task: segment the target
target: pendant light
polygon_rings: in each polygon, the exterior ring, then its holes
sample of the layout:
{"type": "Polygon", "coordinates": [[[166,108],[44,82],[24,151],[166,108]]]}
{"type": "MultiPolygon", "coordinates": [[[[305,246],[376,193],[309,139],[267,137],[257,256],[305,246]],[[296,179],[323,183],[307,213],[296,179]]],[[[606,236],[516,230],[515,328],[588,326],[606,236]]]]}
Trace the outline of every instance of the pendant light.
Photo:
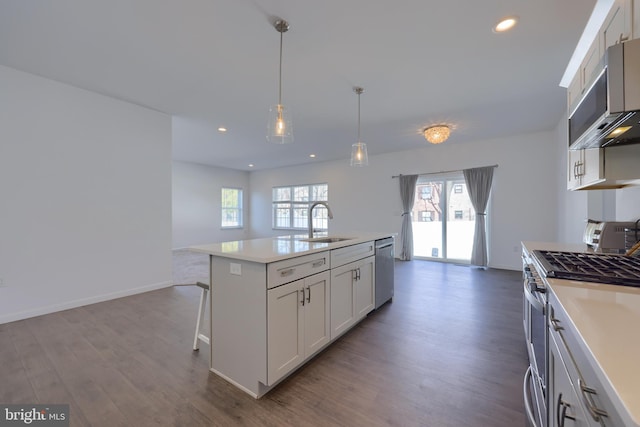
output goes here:
{"type": "Polygon", "coordinates": [[[270,106],[269,115],[269,119],[267,133],[267,141],[272,143],[283,144],[292,143],[293,139],[291,115],[290,110],[285,107],[282,103],[282,55],[283,33],[289,31],[289,25],[287,21],[279,19],[274,22],[274,27],[280,34],[280,49],[279,80],[278,104],[270,106]]]}
{"type": "Polygon", "coordinates": [[[350,165],[359,167],[368,165],[368,159],[367,148],[365,143],[361,142],[360,133],[360,95],[363,93],[364,89],[360,87],[354,87],[354,91],[358,96],[358,136],[357,143],[352,145],[350,165]]]}

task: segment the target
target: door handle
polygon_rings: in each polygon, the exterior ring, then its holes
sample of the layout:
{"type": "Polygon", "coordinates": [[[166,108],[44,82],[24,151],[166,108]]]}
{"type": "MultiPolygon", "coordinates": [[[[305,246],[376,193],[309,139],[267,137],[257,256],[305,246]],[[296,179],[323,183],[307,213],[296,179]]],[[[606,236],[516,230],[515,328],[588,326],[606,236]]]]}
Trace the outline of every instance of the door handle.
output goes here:
{"type": "Polygon", "coordinates": [[[305,289],[309,292],[308,293],[306,302],[309,303],[311,302],[311,290],[310,286],[305,289]]]}
{"type": "Polygon", "coordinates": [[[597,394],[596,390],[587,386],[581,378],[579,378],[578,383],[583,399],[589,413],[595,422],[600,422],[602,416],[608,417],[608,414],[605,410],[597,408],[593,400],[592,396],[597,394]]]}
{"type": "Polygon", "coordinates": [[[570,404],[566,402],[562,401],[562,392],[558,396],[556,408],[556,415],[557,425],[560,427],[564,427],[565,419],[575,420],[575,417],[571,416],[572,415],[567,415],[567,409],[570,408],[570,404]],[[562,412],[561,410],[562,407],[562,412]]]}
{"type": "Polygon", "coordinates": [[[301,306],[304,306],[305,304],[305,289],[303,288],[304,289],[297,291],[300,293],[302,293],[302,299],[300,301],[301,306]]]}

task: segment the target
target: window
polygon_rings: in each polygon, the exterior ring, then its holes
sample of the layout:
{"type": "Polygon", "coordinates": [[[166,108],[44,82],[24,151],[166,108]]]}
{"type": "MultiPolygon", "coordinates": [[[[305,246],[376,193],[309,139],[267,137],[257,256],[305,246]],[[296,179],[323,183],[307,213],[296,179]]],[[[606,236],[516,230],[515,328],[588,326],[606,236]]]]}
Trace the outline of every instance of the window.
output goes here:
{"type": "Polygon", "coordinates": [[[420,215],[419,220],[423,222],[432,221],[433,219],[433,211],[427,210],[422,210],[424,211],[420,211],[420,215]]]}
{"type": "Polygon", "coordinates": [[[454,187],[454,193],[459,194],[463,192],[462,184],[455,184],[454,187]]]}
{"type": "Polygon", "coordinates": [[[243,198],[243,189],[231,188],[222,188],[221,193],[221,210],[222,216],[221,224],[222,228],[243,228],[243,217],[242,206],[243,198]]]}
{"type": "MultiPolygon", "coordinates": [[[[319,201],[328,201],[328,184],[312,184],[298,186],[276,187],[272,188],[273,214],[273,229],[300,229],[306,230],[308,227],[308,210],[312,203],[319,201]]],[[[328,231],[328,219],[327,210],[323,208],[314,209],[314,229],[321,231],[328,231]]]]}
{"type": "Polygon", "coordinates": [[[422,200],[426,200],[430,198],[431,198],[431,187],[430,185],[428,186],[424,186],[420,188],[420,197],[422,200]]]}
{"type": "Polygon", "coordinates": [[[454,219],[463,219],[463,211],[461,210],[455,210],[454,213],[454,219]]]}

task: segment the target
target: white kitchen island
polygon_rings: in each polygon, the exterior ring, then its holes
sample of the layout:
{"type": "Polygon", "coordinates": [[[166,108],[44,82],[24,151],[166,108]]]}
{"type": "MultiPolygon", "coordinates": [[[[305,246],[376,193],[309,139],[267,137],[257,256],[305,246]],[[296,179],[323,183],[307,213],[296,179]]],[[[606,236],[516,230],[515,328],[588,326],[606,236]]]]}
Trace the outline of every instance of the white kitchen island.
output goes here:
{"type": "Polygon", "coordinates": [[[256,398],[260,397],[332,342],[359,322],[375,307],[375,272],[374,241],[393,236],[389,233],[340,234],[338,241],[306,241],[306,236],[289,236],[228,242],[195,246],[188,249],[210,255],[211,360],[210,367],[212,371],[256,398]]]}

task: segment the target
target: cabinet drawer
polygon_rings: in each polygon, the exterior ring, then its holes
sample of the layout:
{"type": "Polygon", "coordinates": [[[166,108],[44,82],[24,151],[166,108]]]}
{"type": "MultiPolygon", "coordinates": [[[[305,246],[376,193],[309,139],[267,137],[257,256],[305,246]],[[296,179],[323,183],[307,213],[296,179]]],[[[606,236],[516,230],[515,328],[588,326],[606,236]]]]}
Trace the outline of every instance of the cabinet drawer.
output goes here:
{"type": "Polygon", "coordinates": [[[375,252],[374,247],[374,242],[372,241],[331,250],[331,264],[332,268],[338,267],[348,263],[374,255],[375,252]]]}
{"type": "Polygon", "coordinates": [[[267,288],[271,288],[324,271],[330,269],[330,258],[329,251],[297,257],[268,264],[267,271],[267,288]]]}

